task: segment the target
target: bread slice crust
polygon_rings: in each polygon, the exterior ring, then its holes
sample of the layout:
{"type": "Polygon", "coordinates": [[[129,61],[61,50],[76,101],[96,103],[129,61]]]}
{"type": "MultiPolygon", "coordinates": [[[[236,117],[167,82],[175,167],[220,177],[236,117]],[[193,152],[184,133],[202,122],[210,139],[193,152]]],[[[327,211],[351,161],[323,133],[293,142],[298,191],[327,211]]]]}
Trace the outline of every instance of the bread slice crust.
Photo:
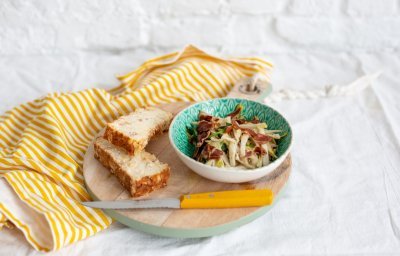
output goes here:
{"type": "MultiPolygon", "coordinates": [[[[165,187],[169,178],[170,174],[170,169],[168,165],[164,164],[165,168],[161,171],[153,175],[145,176],[139,179],[135,179],[127,173],[116,159],[98,144],[95,141],[94,146],[95,158],[99,160],[102,165],[109,169],[111,173],[115,175],[120,183],[124,188],[128,190],[132,197],[139,197],[147,194],[159,188],[165,187]]],[[[141,153],[149,156],[147,157],[155,158],[155,156],[151,154],[146,152],[141,153]]]]}
{"type": "MultiPolygon", "coordinates": [[[[145,148],[148,143],[150,139],[167,131],[172,120],[173,116],[171,113],[165,112],[165,113],[169,114],[162,122],[153,127],[149,129],[148,136],[137,141],[127,134],[118,130],[118,129],[113,126],[113,123],[117,122],[121,119],[117,119],[116,121],[107,124],[103,137],[111,143],[115,145],[125,149],[129,155],[133,155],[137,152],[141,152],[145,148]]],[[[142,109],[146,110],[153,110],[154,108],[148,107],[142,109]]],[[[134,115],[136,111],[132,113],[134,115]]]]}

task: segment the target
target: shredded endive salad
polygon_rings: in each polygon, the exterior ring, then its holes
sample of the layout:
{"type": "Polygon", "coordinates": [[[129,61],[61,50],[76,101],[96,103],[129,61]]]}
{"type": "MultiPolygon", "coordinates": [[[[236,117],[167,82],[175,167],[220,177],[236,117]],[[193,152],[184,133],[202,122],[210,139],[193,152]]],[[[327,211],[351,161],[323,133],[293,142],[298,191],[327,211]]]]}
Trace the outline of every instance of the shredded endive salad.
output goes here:
{"type": "Polygon", "coordinates": [[[193,157],[196,160],[211,166],[230,168],[234,167],[252,169],[268,165],[272,160],[276,158],[277,141],[284,135],[279,135],[280,130],[268,130],[266,122],[261,122],[256,115],[252,120],[246,120],[242,115],[243,105],[238,104],[233,112],[223,118],[212,116],[200,110],[198,122],[193,122],[191,127],[186,130],[189,138],[190,143],[195,144],[195,149],[193,157]]]}

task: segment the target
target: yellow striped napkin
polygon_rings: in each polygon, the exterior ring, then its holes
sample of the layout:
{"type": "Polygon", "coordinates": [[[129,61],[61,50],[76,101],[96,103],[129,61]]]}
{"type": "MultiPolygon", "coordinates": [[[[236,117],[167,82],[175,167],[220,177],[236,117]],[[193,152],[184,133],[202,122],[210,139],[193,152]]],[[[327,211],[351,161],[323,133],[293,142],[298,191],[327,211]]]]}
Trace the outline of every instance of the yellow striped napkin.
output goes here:
{"type": "Polygon", "coordinates": [[[192,46],[188,46],[181,52],[173,53],[146,61],[137,69],[119,78],[121,85],[108,91],[100,89],[91,89],[78,92],[49,94],[37,100],[17,106],[0,117],[0,175],[4,179],[0,179],[0,228],[6,223],[11,222],[22,231],[29,243],[37,250],[46,251],[55,250],[90,236],[104,229],[113,221],[101,211],[84,207],[79,203],[83,200],[91,200],[85,188],[81,167],[84,155],[89,143],[105,124],[124,114],[131,112],[138,107],[180,101],[198,101],[226,95],[236,81],[241,78],[259,73],[267,77],[271,65],[262,59],[254,58],[223,59],[211,56],[192,46]]]}

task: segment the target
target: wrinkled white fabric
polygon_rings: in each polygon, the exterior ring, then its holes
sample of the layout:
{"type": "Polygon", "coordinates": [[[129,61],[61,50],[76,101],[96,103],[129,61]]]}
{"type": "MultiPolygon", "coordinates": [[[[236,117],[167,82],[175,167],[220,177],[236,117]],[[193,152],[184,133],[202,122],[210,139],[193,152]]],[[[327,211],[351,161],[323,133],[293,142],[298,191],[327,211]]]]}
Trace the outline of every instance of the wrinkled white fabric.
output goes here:
{"type": "Polygon", "coordinates": [[[46,219],[42,214],[37,212],[21,200],[11,187],[4,179],[0,179],[0,189],[1,187],[0,199],[3,204],[16,218],[26,225],[37,227],[32,230],[32,236],[35,236],[41,244],[45,245],[48,248],[52,248],[53,245],[51,240],[50,242],[47,237],[51,237],[51,232],[50,228],[46,219]]]}
{"type": "MultiPolygon", "coordinates": [[[[384,73],[371,87],[351,97],[338,97],[326,99],[282,101],[271,105],[286,116],[293,127],[294,141],[292,152],[293,162],[293,172],[285,194],[273,210],[251,223],[221,236],[198,239],[177,239],[157,237],[132,230],[117,223],[97,235],[67,247],[54,254],[65,255],[210,255],[356,255],[384,255],[400,253],[400,86],[398,76],[400,58],[390,53],[377,55],[359,55],[356,62],[353,56],[341,55],[336,62],[336,56],[327,56],[323,54],[299,55],[279,55],[267,56],[276,64],[272,82],[275,89],[296,88],[303,90],[313,89],[326,84],[345,84],[364,74],[374,72],[383,68],[384,73]]],[[[29,57],[17,59],[4,58],[0,60],[0,112],[4,111],[10,107],[52,91],[78,90],[92,86],[109,87],[115,85],[113,78],[114,73],[123,73],[135,66],[132,60],[137,60],[137,64],[149,56],[137,53],[116,56],[94,55],[43,57],[29,57]],[[16,71],[20,67],[30,67],[29,71],[16,71]]],[[[39,254],[30,247],[18,230],[5,230],[0,233],[0,255],[12,255],[39,254]]]]}
{"type": "Polygon", "coordinates": [[[279,102],[285,100],[290,100],[307,99],[312,100],[317,99],[337,97],[350,96],[354,95],[360,92],[372,84],[381,74],[381,72],[376,72],[376,73],[368,75],[363,76],[359,78],[351,83],[346,85],[326,85],[321,89],[307,90],[285,89],[281,89],[277,91],[272,92],[264,101],[266,104],[279,102]]]}

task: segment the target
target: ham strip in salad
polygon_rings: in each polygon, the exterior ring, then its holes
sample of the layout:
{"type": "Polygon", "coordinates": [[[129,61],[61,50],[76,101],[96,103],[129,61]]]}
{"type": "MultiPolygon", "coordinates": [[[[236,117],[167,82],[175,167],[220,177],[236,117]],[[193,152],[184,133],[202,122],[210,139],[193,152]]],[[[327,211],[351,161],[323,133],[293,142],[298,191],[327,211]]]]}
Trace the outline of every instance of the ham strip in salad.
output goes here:
{"type": "Polygon", "coordinates": [[[285,135],[280,135],[281,130],[267,130],[267,123],[260,121],[256,115],[250,120],[246,120],[242,113],[244,105],[238,104],[233,112],[222,118],[213,116],[203,111],[199,112],[199,121],[192,124],[187,130],[189,140],[195,147],[193,158],[198,161],[212,166],[228,168],[240,168],[253,169],[268,165],[272,160],[276,159],[277,141],[285,135]]]}

